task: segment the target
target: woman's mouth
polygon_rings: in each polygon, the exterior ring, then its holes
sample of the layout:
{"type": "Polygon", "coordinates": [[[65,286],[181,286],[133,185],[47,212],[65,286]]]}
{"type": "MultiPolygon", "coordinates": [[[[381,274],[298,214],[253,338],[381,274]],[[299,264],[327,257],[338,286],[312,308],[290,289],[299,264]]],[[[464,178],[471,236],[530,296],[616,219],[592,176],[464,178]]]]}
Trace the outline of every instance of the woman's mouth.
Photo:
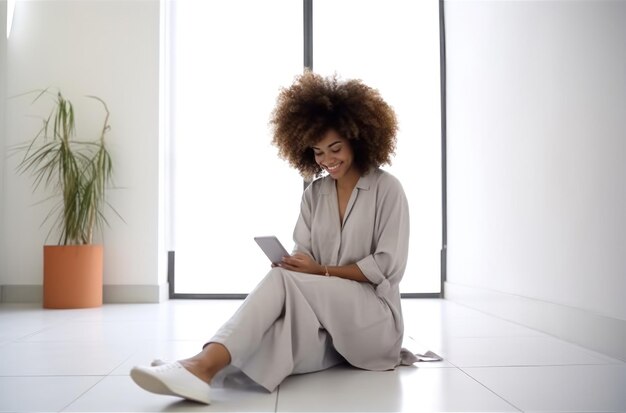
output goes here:
{"type": "Polygon", "coordinates": [[[333,173],[333,172],[337,171],[341,164],[341,162],[338,162],[338,163],[331,165],[326,165],[326,169],[329,173],[333,173]]]}

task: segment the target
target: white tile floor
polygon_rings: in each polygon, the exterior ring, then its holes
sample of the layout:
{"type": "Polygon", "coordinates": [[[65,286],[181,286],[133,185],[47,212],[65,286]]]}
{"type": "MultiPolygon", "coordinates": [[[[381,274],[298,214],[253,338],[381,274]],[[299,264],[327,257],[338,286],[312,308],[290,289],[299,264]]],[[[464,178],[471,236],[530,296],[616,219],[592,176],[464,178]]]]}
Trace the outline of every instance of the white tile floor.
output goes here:
{"type": "Polygon", "coordinates": [[[0,412],[239,411],[303,411],[514,412],[518,411],[589,412],[626,412],[626,363],[445,300],[415,300],[403,300],[407,336],[406,345],[416,351],[432,350],[446,358],[444,362],[426,363],[385,372],[369,372],[342,366],[318,373],[290,377],[272,394],[254,388],[233,385],[212,390],[213,405],[205,406],[144,392],[132,383],[127,373],[134,364],[148,364],[152,358],[175,359],[193,355],[205,340],[238,307],[239,301],[171,301],[163,304],[109,305],[97,309],[75,310],[44,310],[32,305],[0,305],[0,412]]]}

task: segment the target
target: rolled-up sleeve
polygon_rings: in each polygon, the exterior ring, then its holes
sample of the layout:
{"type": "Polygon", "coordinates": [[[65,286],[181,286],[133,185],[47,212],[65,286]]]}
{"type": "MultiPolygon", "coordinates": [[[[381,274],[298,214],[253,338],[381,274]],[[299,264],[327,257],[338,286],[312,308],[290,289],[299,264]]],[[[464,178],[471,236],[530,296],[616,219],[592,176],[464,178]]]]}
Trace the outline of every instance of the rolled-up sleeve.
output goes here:
{"type": "Polygon", "coordinates": [[[356,263],[365,276],[376,288],[377,295],[382,296],[389,290],[392,285],[397,285],[402,278],[407,264],[410,226],[408,204],[404,191],[399,181],[390,175],[386,175],[384,180],[380,181],[377,188],[373,248],[373,252],[356,263]]]}

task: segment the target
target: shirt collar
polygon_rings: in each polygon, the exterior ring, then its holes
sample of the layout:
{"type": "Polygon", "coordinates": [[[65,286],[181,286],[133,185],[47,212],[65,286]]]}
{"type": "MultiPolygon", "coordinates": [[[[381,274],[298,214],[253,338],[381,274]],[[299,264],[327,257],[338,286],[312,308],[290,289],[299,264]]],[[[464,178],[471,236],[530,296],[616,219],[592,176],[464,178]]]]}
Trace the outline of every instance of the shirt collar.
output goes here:
{"type": "MultiPolygon", "coordinates": [[[[355,187],[362,190],[369,190],[371,186],[374,181],[375,177],[374,168],[362,176],[358,180],[355,187]]],[[[320,195],[328,195],[332,193],[335,189],[335,180],[328,175],[320,179],[323,179],[320,192],[320,195]]]]}

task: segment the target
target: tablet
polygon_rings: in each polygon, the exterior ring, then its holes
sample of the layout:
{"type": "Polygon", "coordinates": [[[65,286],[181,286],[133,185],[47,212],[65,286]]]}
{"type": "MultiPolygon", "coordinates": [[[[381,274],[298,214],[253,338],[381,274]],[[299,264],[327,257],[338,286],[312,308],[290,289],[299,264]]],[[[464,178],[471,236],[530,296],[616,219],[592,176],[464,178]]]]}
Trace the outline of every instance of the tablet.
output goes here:
{"type": "Polygon", "coordinates": [[[263,251],[273,264],[279,264],[284,256],[288,256],[290,255],[280,242],[275,236],[260,236],[258,237],[254,237],[254,239],[263,251]]]}

